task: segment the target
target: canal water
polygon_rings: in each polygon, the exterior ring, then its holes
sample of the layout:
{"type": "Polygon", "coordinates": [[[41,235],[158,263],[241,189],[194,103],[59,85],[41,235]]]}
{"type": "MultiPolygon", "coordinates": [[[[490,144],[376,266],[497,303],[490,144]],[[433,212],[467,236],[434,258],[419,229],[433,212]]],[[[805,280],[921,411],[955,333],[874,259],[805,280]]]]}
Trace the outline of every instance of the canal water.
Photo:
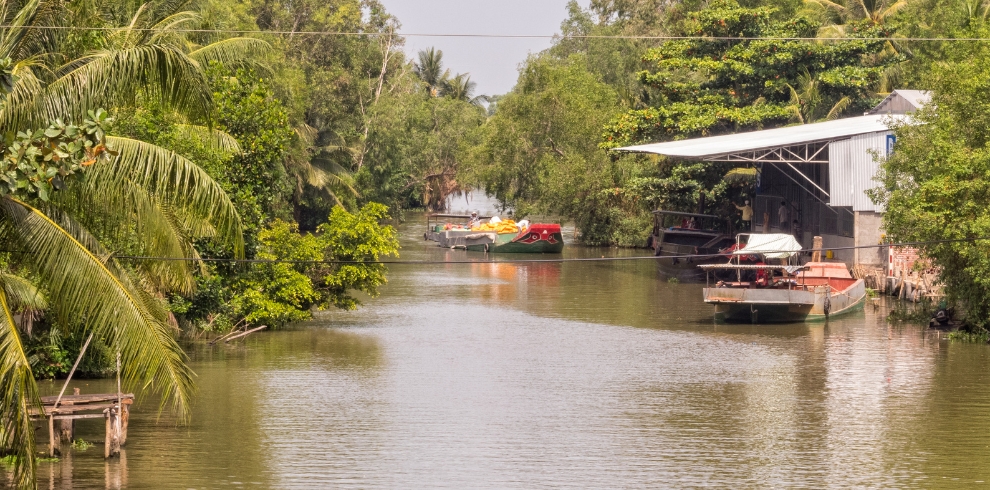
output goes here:
{"type": "MultiPolygon", "coordinates": [[[[260,333],[235,346],[193,347],[191,354],[199,388],[190,425],[180,426],[156,415],[157,405],[146,397],[132,412],[129,440],[119,460],[103,461],[100,443],[86,451],[72,450],[58,462],[40,465],[41,488],[453,488],[814,487],[967,487],[990,482],[990,346],[947,343],[923,327],[888,324],[884,319],[893,302],[824,324],[732,326],[714,324],[698,284],[671,284],[662,279],[653,260],[632,261],[522,264],[496,263],[391,267],[389,285],[356,312],[330,312],[307,324],[280,331],[260,333]]],[[[401,228],[402,260],[486,258],[483,254],[444,250],[422,239],[424,222],[413,215],[401,228]]],[[[566,247],[564,257],[634,256],[643,251],[566,247]]],[[[79,436],[98,443],[102,438],[102,421],[82,421],[79,436]]],[[[75,382],[84,392],[113,391],[109,382],[75,382]]]]}

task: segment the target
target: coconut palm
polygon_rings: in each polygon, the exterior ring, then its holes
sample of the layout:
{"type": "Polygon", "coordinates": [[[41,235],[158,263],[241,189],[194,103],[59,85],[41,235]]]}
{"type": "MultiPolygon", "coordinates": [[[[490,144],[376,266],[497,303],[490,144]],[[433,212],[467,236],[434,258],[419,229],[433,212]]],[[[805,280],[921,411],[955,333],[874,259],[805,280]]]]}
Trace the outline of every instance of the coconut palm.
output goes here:
{"type": "Polygon", "coordinates": [[[357,197],[361,197],[354,185],[352,173],[337,163],[335,156],[342,153],[345,159],[353,159],[360,154],[360,150],[346,145],[341,137],[341,145],[332,145],[320,146],[316,144],[318,130],[302,122],[295,127],[296,141],[286,159],[286,170],[296,183],[293,195],[293,203],[298,210],[304,190],[304,186],[308,185],[323,193],[338,205],[344,206],[343,201],[337,196],[337,192],[345,192],[357,197]]]}
{"type": "Polygon", "coordinates": [[[418,62],[414,64],[414,72],[426,85],[426,90],[429,95],[433,97],[437,97],[441,96],[446,82],[450,77],[450,71],[443,68],[443,52],[432,47],[418,52],[418,62]]]}
{"type": "Polygon", "coordinates": [[[839,16],[841,22],[829,24],[821,29],[820,35],[824,37],[838,36],[845,36],[847,24],[859,21],[867,21],[875,25],[883,24],[895,14],[909,4],[909,0],[848,0],[844,2],[828,0],[804,0],[808,4],[816,5],[839,16]]]}
{"type": "Polygon", "coordinates": [[[474,92],[476,88],[476,83],[470,80],[470,74],[457,74],[457,75],[448,79],[444,84],[444,95],[450,98],[467,102],[480,107],[484,102],[488,101],[488,97],[484,95],[474,96],[474,92]]]}
{"type": "Polygon", "coordinates": [[[803,124],[811,123],[821,120],[833,120],[841,116],[844,111],[853,103],[851,97],[845,96],[837,100],[827,98],[820,89],[821,82],[814,77],[806,70],[797,76],[797,87],[787,84],[790,94],[790,101],[787,107],[792,113],[791,121],[803,124]]]}
{"type": "MultiPolygon", "coordinates": [[[[0,6],[0,94],[0,133],[18,132],[17,141],[3,152],[4,175],[31,170],[41,177],[0,182],[0,247],[19,251],[16,264],[32,271],[47,294],[50,311],[102,339],[121,354],[123,378],[127,384],[149,386],[162,394],[162,403],[184,417],[192,389],[192,373],[168,323],[169,315],[156,296],[170,290],[189,291],[191,263],[185,260],[124,264],[115,259],[105,230],[123,230],[136,253],[180,259],[197,258],[192,239],[211,236],[226,243],[238,256],[243,250],[239,215],[222,188],[194,163],[169,150],[142,141],[105,135],[106,114],[97,108],[123,108],[139,100],[152,100],[187,117],[189,133],[229,144],[231,139],[208,129],[212,101],[203,66],[212,61],[231,63],[266,46],[261,41],[239,37],[204,46],[189,45],[175,30],[195,17],[192,13],[153,11],[142,5],[126,27],[104,31],[100,49],[71,60],[61,59],[60,46],[65,30],[39,28],[65,23],[64,1],[28,0],[15,12],[10,1],[0,6]],[[60,121],[76,121],[75,127],[60,121]]],[[[13,315],[20,308],[32,307],[15,291],[19,282],[7,273],[0,276],[0,453],[15,454],[15,478],[20,486],[34,486],[34,432],[27,412],[39,402],[32,372],[13,315]]]]}

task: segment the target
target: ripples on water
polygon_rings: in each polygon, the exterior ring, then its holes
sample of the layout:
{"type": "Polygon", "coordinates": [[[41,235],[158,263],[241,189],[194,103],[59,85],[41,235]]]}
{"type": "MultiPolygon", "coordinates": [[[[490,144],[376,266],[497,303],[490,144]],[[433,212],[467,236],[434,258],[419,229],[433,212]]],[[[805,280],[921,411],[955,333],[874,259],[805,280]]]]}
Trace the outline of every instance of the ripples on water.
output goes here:
{"type": "MultiPolygon", "coordinates": [[[[192,426],[179,428],[154,421],[152,402],[135,411],[123,460],[104,464],[100,446],[42,467],[42,479],[57,488],[149,487],[204,488],[247,486],[274,488],[375,487],[379,488],[686,487],[927,487],[988,481],[988,347],[945,344],[918,327],[887,325],[873,308],[827,325],[731,326],[713,324],[697,285],[666,284],[649,261],[616,263],[443,265],[429,269],[395,266],[384,294],[356,312],[333,312],[303,327],[251,336],[245,346],[194,350],[193,355],[200,386],[192,426]]],[[[426,247],[418,222],[404,227],[403,259],[466,257],[465,253],[426,247]]],[[[585,256],[632,252],[569,248],[565,254],[585,256]]],[[[83,437],[100,439],[103,431],[89,427],[83,437]]],[[[101,389],[97,381],[83,392],[101,389]]]]}

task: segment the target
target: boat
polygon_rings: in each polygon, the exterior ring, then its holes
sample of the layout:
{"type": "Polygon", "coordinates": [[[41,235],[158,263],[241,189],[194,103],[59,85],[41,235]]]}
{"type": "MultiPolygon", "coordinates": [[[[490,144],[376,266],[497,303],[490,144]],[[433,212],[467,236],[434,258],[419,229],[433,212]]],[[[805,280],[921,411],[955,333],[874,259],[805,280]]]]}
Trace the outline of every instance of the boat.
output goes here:
{"type": "Polygon", "coordinates": [[[727,219],[712,215],[663,210],[657,210],[653,212],[654,226],[647,243],[648,248],[652,249],[655,256],[662,256],[671,258],[658,261],[660,270],[665,274],[683,281],[701,281],[706,273],[697,266],[705,264],[724,263],[731,256],[732,248],[736,243],[735,237],[730,233],[731,225],[727,219]]]}
{"type": "MultiPolygon", "coordinates": [[[[433,241],[437,242],[439,247],[448,248],[464,248],[464,243],[463,237],[475,233],[471,231],[469,224],[472,218],[472,215],[460,214],[427,214],[427,230],[424,234],[424,240],[433,241]]],[[[478,220],[489,220],[490,216],[478,216],[478,220]]]]}
{"type": "MultiPolygon", "coordinates": [[[[734,257],[735,262],[703,265],[699,267],[707,272],[727,271],[736,275],[734,280],[720,280],[713,287],[709,282],[703,290],[704,301],[715,306],[715,320],[730,323],[779,323],[820,321],[855,311],[863,306],[867,295],[864,280],[853,278],[844,263],[835,262],[809,262],[802,265],[760,263],[756,264],[744,264],[734,257]]],[[[741,234],[739,239],[748,236],[748,242],[733,253],[733,257],[745,255],[756,255],[768,260],[794,261],[802,246],[789,234],[741,234]]]]}
{"type": "Polygon", "coordinates": [[[492,253],[561,253],[564,245],[560,224],[532,224],[516,233],[475,232],[464,237],[465,247],[468,251],[476,251],[492,253]]]}

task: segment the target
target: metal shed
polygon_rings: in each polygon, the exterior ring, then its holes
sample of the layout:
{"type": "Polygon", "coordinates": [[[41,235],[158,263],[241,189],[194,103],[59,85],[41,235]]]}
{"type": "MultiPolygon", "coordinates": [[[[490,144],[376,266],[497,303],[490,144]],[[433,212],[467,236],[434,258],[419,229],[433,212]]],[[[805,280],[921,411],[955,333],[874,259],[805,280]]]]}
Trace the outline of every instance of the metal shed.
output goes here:
{"type": "MultiPolygon", "coordinates": [[[[890,124],[909,120],[907,114],[927,102],[927,94],[919,91],[897,91],[867,115],[823,122],[725,135],[624,147],[618,151],[659,154],[675,159],[717,162],[749,163],[759,169],[764,188],[758,188],[755,198],[757,217],[753,222],[754,228],[764,223],[758,221],[776,205],[792,207],[805,233],[797,239],[807,246],[811,234],[824,236],[827,247],[879,244],[882,207],[875,205],[866,193],[878,184],[874,181],[879,165],[877,158],[883,159],[892,151],[894,137],[890,129],[890,124]]],[[[837,253],[838,258],[850,264],[877,264],[882,260],[875,250],[858,250],[837,253]]]]}

